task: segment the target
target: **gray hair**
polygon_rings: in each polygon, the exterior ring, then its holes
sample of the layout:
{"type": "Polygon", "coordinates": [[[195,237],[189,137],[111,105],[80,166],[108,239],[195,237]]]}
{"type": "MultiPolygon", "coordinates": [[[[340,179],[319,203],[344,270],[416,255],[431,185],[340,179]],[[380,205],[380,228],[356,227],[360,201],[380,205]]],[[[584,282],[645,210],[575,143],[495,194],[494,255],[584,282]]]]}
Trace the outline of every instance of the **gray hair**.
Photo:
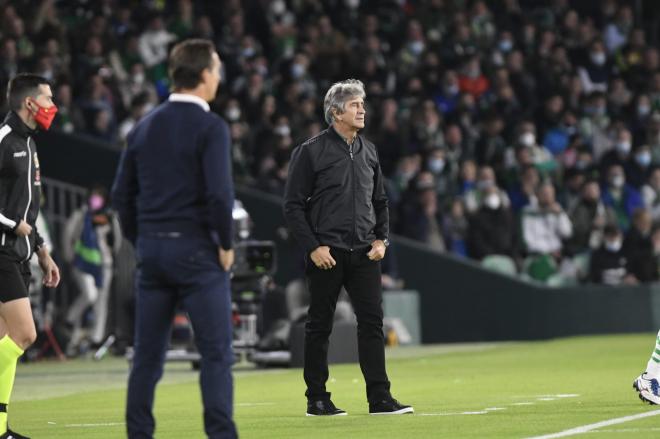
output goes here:
{"type": "Polygon", "coordinates": [[[354,79],[347,79],[347,80],[335,83],[330,88],[326,94],[324,100],[324,111],[325,119],[328,125],[331,125],[333,121],[333,108],[337,113],[342,114],[345,110],[345,105],[348,100],[359,97],[363,99],[367,96],[364,89],[364,85],[360,80],[354,79]]]}

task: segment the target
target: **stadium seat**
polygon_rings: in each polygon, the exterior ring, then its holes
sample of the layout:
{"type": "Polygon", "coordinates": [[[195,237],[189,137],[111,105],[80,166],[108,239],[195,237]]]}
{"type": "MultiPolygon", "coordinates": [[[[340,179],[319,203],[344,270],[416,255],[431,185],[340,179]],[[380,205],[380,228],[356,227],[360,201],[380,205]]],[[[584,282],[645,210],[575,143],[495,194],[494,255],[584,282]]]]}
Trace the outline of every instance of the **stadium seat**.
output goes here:
{"type": "Polygon", "coordinates": [[[482,261],[482,266],[487,269],[504,274],[515,276],[517,273],[517,268],[515,262],[511,257],[504,255],[490,255],[485,257],[482,261]]]}

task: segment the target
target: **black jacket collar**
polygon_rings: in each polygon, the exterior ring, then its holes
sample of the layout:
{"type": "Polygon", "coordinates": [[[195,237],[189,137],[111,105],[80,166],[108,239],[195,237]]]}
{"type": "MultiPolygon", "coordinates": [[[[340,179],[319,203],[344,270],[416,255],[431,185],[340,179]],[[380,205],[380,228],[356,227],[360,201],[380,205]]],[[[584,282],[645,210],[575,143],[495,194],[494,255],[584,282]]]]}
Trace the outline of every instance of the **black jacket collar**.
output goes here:
{"type": "Polygon", "coordinates": [[[4,122],[11,127],[13,132],[15,132],[21,136],[25,138],[32,136],[36,133],[36,129],[32,129],[27,126],[18,115],[15,111],[10,111],[6,116],[4,122]]]}

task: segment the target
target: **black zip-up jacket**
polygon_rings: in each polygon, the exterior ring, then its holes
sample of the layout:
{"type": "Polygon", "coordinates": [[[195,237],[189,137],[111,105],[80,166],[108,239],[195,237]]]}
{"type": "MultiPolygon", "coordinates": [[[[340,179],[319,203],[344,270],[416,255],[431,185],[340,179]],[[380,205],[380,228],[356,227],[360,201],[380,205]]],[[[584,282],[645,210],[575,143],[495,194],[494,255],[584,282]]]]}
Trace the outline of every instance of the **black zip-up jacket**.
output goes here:
{"type": "Polygon", "coordinates": [[[284,214],[290,230],[307,254],[322,245],[349,250],[368,248],[375,239],[387,240],[389,231],[388,201],[384,191],[383,178],[378,159],[376,147],[359,134],[350,147],[332,126],[294,149],[289,167],[289,176],[285,187],[284,214]]]}
{"type": "Polygon", "coordinates": [[[36,145],[32,137],[34,133],[20,118],[15,112],[9,112],[4,121],[0,126],[0,253],[16,261],[28,261],[34,252],[43,245],[43,241],[36,228],[35,222],[39,213],[41,177],[36,145]],[[19,237],[14,233],[21,220],[26,221],[32,228],[32,233],[25,237],[19,237]]]}

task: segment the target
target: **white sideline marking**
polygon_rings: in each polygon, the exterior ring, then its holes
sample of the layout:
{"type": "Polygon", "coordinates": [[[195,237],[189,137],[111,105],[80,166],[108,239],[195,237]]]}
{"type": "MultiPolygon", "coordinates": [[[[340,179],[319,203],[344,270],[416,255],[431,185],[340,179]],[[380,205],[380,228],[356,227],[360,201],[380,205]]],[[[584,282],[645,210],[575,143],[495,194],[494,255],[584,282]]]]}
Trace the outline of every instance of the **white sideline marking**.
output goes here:
{"type": "Polygon", "coordinates": [[[470,415],[477,415],[486,414],[489,412],[487,411],[468,411],[464,412],[459,412],[437,413],[423,413],[417,415],[419,416],[449,416],[470,415]]]}
{"type": "Polygon", "coordinates": [[[550,397],[540,397],[542,398],[537,398],[538,401],[554,401],[558,398],[550,397]]]}
{"type": "Polygon", "coordinates": [[[530,437],[526,439],[551,439],[565,437],[589,432],[600,428],[645,418],[660,415],[660,410],[653,410],[655,411],[646,412],[628,416],[608,420],[571,429],[556,433],[546,435],[530,437]]]}
{"type": "Polygon", "coordinates": [[[526,406],[535,405],[535,403],[533,402],[518,402],[520,403],[515,403],[509,404],[512,406],[526,406]]]}
{"type": "Polygon", "coordinates": [[[506,408],[500,407],[491,407],[483,409],[488,412],[493,411],[497,411],[506,410],[506,408]]]}
{"type": "Polygon", "coordinates": [[[108,423],[98,423],[76,424],[66,424],[65,427],[74,428],[90,428],[97,427],[118,426],[122,426],[126,424],[123,422],[110,422],[108,423]]]}
{"type": "Polygon", "coordinates": [[[262,406],[275,405],[275,403],[273,402],[262,402],[252,403],[246,402],[248,403],[238,403],[234,406],[243,407],[262,406]]]}
{"type": "Polygon", "coordinates": [[[611,429],[593,430],[587,433],[590,433],[588,434],[597,433],[622,433],[643,432],[656,431],[660,431],[660,428],[655,427],[657,428],[633,428],[611,429]]]}

